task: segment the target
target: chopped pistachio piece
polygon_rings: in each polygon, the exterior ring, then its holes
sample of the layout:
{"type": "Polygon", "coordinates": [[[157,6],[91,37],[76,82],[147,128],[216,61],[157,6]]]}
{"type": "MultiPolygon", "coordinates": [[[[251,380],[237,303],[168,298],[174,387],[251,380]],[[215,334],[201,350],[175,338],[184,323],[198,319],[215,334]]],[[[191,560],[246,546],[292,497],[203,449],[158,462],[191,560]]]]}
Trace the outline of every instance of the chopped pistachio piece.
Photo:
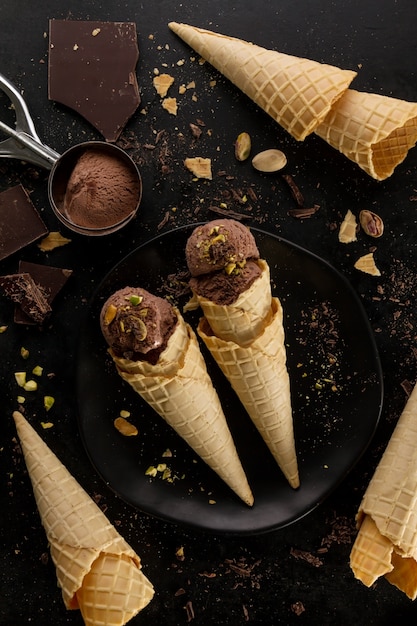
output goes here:
{"type": "Polygon", "coordinates": [[[47,429],[52,428],[54,424],[51,422],[47,422],[41,421],[41,424],[42,428],[47,429]]]}
{"type": "Polygon", "coordinates": [[[27,359],[29,356],[29,350],[21,346],[20,353],[23,359],[27,359]]]}
{"type": "Polygon", "coordinates": [[[42,367],[38,365],[34,367],[32,371],[32,374],[36,376],[42,376],[43,371],[43,367],[42,367]]]}
{"type": "Polygon", "coordinates": [[[3,325],[1,326],[0,327],[0,334],[5,333],[8,327],[7,325],[3,325]]]}
{"type": "Polygon", "coordinates": [[[38,387],[37,382],[34,380],[28,380],[24,385],[23,387],[25,391],[36,391],[38,387]]]}
{"type": "Polygon", "coordinates": [[[136,294],[132,294],[129,298],[129,302],[133,305],[135,306],[141,303],[143,299],[144,298],[136,294]]]}
{"type": "Polygon", "coordinates": [[[24,387],[24,386],[26,383],[26,372],[15,372],[14,376],[17,383],[20,387],[24,387]]]}
{"type": "Polygon", "coordinates": [[[124,418],[127,418],[131,416],[130,411],[126,410],[121,410],[120,412],[120,416],[124,418]]]}
{"type": "Polygon", "coordinates": [[[154,477],[157,475],[157,468],[153,466],[149,466],[147,470],[145,471],[145,475],[148,475],[154,477]]]}
{"type": "Polygon", "coordinates": [[[44,408],[48,411],[51,409],[55,402],[55,401],[54,397],[50,396],[44,396],[44,408]]]}
{"type": "Polygon", "coordinates": [[[25,401],[25,397],[20,395],[17,396],[17,401],[19,404],[23,404],[25,401]]]}

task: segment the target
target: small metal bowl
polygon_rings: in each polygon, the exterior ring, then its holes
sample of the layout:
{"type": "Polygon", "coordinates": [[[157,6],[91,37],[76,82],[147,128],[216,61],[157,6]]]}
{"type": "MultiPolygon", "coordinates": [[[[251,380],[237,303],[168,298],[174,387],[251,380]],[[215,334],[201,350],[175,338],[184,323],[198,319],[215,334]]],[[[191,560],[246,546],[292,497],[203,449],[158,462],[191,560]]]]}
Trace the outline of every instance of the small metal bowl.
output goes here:
{"type": "Polygon", "coordinates": [[[51,170],[48,182],[48,195],[51,206],[57,218],[68,228],[83,235],[96,236],[106,235],[120,230],[134,218],[140,205],[142,194],[142,182],[139,170],[133,160],[125,151],[113,144],[97,141],[90,141],[73,146],[61,155],[54,164],[51,170]],[[96,228],[82,225],[73,222],[64,210],[64,201],[68,183],[72,172],[81,155],[87,150],[92,150],[110,155],[119,160],[129,169],[138,183],[137,196],[131,212],[120,221],[96,228]]]}

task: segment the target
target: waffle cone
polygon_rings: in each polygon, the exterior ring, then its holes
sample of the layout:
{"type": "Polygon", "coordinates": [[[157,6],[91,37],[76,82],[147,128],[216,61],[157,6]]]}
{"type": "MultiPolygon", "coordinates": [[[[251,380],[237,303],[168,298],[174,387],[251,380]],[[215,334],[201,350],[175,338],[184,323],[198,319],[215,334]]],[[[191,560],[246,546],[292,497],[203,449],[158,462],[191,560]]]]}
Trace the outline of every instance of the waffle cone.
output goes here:
{"type": "Polygon", "coordinates": [[[120,375],[190,446],[229,486],[246,504],[253,505],[253,496],[239,458],[216,391],[208,374],[195,334],[177,311],[178,324],[157,364],[153,365],[142,361],[135,362],[120,358],[111,353],[120,375]]]}
{"type": "Polygon", "coordinates": [[[286,367],[286,355],[284,339],[283,314],[281,304],[277,298],[271,298],[271,314],[265,321],[264,328],[253,342],[245,347],[231,341],[226,341],[214,335],[206,319],[201,319],[198,328],[198,333],[233,388],[293,489],[299,487],[299,479],[294,439],[289,376],[286,367]]]}
{"type": "Polygon", "coordinates": [[[351,555],[351,566],[355,576],[369,586],[379,577],[385,575],[387,579],[414,600],[417,596],[417,450],[415,444],[417,433],[417,385],[413,391],[400,417],[385,451],[363,497],[357,517],[359,530],[351,555]]]}
{"type": "Polygon", "coordinates": [[[377,180],[384,180],[392,174],[396,166],[405,159],[409,150],[417,143],[417,103],[412,103],[378,94],[374,94],[348,89],[334,105],[322,123],[315,129],[315,133],[351,160],[358,164],[364,171],[377,180]]]}
{"type": "Polygon", "coordinates": [[[263,272],[250,287],[240,294],[236,301],[229,305],[219,305],[210,300],[195,293],[194,296],[203,311],[205,317],[215,335],[221,339],[234,342],[242,346],[248,345],[260,334],[271,311],[271,294],[269,265],[263,260],[257,261],[263,272]]]}
{"type": "Polygon", "coordinates": [[[303,140],[322,122],[333,105],[348,87],[357,73],[303,58],[288,55],[257,46],[245,41],[188,25],[171,22],[168,26],[190,46],[264,110],[297,140],[303,140]]]}
{"type": "Polygon", "coordinates": [[[140,558],[121,536],[99,508],[38,435],[21,413],[15,411],[13,415],[21,444],[39,512],[50,546],[51,556],[56,568],[58,584],[61,588],[64,602],[68,609],[80,609],[88,626],[122,626],[149,603],[154,593],[152,585],[142,572],[140,558]],[[104,588],[104,580],[109,593],[101,592],[104,588]]]}

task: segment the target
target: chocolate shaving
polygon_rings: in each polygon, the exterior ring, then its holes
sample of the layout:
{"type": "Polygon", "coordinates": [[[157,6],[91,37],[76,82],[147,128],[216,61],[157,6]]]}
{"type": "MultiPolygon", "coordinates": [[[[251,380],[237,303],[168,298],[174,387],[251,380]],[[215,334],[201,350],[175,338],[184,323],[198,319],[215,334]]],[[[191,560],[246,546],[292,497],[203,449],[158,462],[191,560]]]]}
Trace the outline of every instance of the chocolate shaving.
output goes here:
{"type": "Polygon", "coordinates": [[[307,562],[315,567],[319,567],[324,564],[323,563],[320,559],[309,552],[297,549],[291,548],[290,553],[293,556],[297,559],[305,560],[307,562]]]}
{"type": "Polygon", "coordinates": [[[287,212],[291,216],[299,219],[308,218],[315,214],[319,209],[319,205],[314,205],[313,207],[309,208],[302,208],[292,209],[287,212]]]}
{"type": "Polygon", "coordinates": [[[230,209],[222,209],[221,207],[217,207],[217,206],[212,205],[208,207],[208,210],[217,214],[224,216],[226,216],[231,219],[242,220],[246,219],[250,219],[249,215],[236,212],[230,209]]]}
{"type": "Polygon", "coordinates": [[[15,303],[19,303],[22,310],[35,322],[41,324],[52,310],[48,302],[44,290],[38,285],[34,281],[28,272],[20,274],[13,274],[0,277],[0,286],[8,297],[15,303]]]}
{"type": "Polygon", "coordinates": [[[185,606],[184,608],[185,608],[187,616],[187,622],[191,622],[194,618],[195,616],[193,606],[191,601],[188,601],[185,606]]]}
{"type": "Polygon", "coordinates": [[[295,182],[292,176],[288,174],[283,174],[282,177],[288,185],[295,200],[298,205],[301,209],[304,205],[304,199],[302,194],[295,182]]]}

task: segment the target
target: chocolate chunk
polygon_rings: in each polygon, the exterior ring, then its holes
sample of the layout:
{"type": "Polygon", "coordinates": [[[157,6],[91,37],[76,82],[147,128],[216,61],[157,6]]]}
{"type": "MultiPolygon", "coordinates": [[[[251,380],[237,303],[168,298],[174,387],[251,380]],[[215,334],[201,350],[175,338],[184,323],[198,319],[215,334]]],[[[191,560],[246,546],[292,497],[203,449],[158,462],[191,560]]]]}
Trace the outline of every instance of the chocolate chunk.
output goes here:
{"type": "Polygon", "coordinates": [[[14,302],[19,304],[23,311],[36,323],[41,324],[52,310],[48,303],[43,289],[35,283],[32,277],[27,273],[19,273],[17,274],[12,274],[0,277],[0,286],[8,297],[14,302]]]}
{"type": "Polygon", "coordinates": [[[18,185],[0,193],[0,260],[4,259],[48,233],[48,230],[34,206],[25,190],[21,185],[18,185]]]}
{"type": "Polygon", "coordinates": [[[59,102],[75,110],[87,120],[109,141],[116,141],[128,120],[140,104],[139,92],[135,70],[139,55],[135,22],[113,22],[66,20],[49,20],[50,47],[49,52],[49,99],[59,102]]]}
{"type": "MultiPolygon", "coordinates": [[[[28,273],[32,278],[38,287],[42,288],[45,297],[49,305],[51,305],[56,296],[63,287],[72,273],[72,270],[53,267],[24,261],[19,261],[19,273],[28,273]]],[[[35,323],[23,310],[20,304],[16,303],[14,315],[14,322],[21,324],[33,324],[35,323]]]]}

